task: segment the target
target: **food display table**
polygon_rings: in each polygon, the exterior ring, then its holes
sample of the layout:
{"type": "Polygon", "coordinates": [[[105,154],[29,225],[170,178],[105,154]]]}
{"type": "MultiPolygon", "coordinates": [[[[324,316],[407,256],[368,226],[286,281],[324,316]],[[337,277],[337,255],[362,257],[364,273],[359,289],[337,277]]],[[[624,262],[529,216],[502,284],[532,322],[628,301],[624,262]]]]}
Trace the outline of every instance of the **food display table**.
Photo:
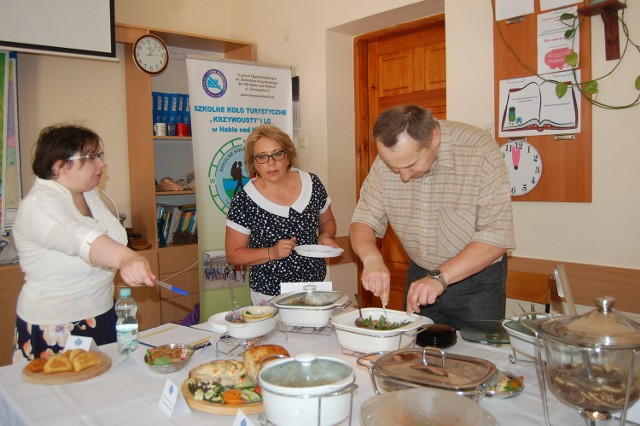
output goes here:
{"type": "MultiPolygon", "coordinates": [[[[158,405],[167,377],[180,388],[190,369],[214,359],[231,357],[222,353],[216,343],[220,336],[206,322],[197,326],[195,331],[181,326],[167,325],[141,332],[141,340],[148,336],[164,343],[173,343],[186,332],[211,333],[213,345],[198,350],[186,368],[168,375],[155,374],[143,364],[145,347],[141,345],[130,357],[122,357],[117,352],[115,344],[101,346],[100,350],[112,357],[112,367],[104,374],[85,381],[60,385],[33,384],[25,382],[20,374],[24,365],[11,365],[0,368],[0,425],[6,425],[141,425],[232,425],[235,417],[214,414],[193,410],[175,412],[170,418],[158,405]]],[[[509,344],[497,347],[468,342],[458,336],[457,343],[444,351],[490,360],[499,368],[524,376],[525,390],[514,398],[497,400],[484,398],[479,403],[503,425],[544,425],[544,417],[534,363],[520,360],[515,364],[510,363],[508,357],[511,352],[509,344]]],[[[344,354],[333,332],[326,331],[317,335],[278,331],[266,343],[282,345],[293,355],[303,352],[312,352],[319,355],[336,357],[346,360],[354,366],[358,388],[355,392],[351,424],[355,426],[360,425],[360,405],[374,394],[368,369],[358,365],[353,354],[344,354]]],[[[576,411],[558,401],[552,394],[548,391],[549,407],[552,425],[582,425],[583,421],[576,411]]],[[[249,416],[256,426],[260,424],[258,413],[249,416]]],[[[612,420],[609,424],[618,424],[612,420]]]]}

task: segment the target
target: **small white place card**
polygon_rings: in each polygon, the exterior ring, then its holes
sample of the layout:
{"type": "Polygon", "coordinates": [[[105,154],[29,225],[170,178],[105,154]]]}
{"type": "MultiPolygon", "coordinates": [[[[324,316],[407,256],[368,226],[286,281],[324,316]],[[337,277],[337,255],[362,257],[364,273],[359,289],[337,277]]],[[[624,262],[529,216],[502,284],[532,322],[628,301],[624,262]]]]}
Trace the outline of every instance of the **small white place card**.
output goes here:
{"type": "Polygon", "coordinates": [[[238,409],[237,413],[236,415],[232,426],[254,426],[254,424],[241,409],[238,409]]]}
{"type": "Polygon", "coordinates": [[[175,412],[184,411],[189,412],[191,411],[187,404],[178,387],[167,377],[161,397],[159,401],[159,405],[164,412],[170,417],[175,412]]]}
{"type": "Polygon", "coordinates": [[[324,282],[285,282],[281,283],[281,294],[296,291],[302,291],[306,285],[313,285],[316,287],[315,291],[332,291],[332,281],[326,281],[324,282]]]}
{"type": "Polygon", "coordinates": [[[67,339],[64,349],[64,351],[78,349],[83,349],[87,351],[97,350],[97,346],[94,341],[91,337],[78,336],[70,335],[67,339]]]}

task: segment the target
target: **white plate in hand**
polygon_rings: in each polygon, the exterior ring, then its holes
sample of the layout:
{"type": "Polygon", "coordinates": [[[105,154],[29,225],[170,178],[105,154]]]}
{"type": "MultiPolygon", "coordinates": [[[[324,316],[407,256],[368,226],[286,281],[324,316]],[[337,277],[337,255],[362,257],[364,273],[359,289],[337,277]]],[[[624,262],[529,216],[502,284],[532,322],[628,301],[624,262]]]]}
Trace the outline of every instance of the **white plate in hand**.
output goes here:
{"type": "Polygon", "coordinates": [[[335,248],[330,246],[320,245],[301,245],[294,248],[299,255],[309,257],[321,258],[325,258],[336,257],[342,254],[344,250],[341,248],[335,248]]]}
{"type": "Polygon", "coordinates": [[[230,311],[221,312],[210,317],[209,316],[208,323],[212,326],[212,330],[217,333],[221,333],[222,334],[227,332],[226,322],[225,321],[225,317],[230,311]]]}

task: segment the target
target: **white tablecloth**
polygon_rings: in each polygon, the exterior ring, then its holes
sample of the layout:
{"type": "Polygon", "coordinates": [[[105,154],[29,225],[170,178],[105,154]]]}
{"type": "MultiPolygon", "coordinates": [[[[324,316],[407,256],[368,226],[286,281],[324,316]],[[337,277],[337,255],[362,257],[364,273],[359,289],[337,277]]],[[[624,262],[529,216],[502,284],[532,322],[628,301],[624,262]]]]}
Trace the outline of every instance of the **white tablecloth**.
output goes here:
{"type": "MultiPolygon", "coordinates": [[[[43,385],[27,383],[21,377],[22,365],[0,367],[0,425],[137,425],[232,425],[235,417],[218,415],[192,410],[188,412],[175,412],[169,418],[158,405],[167,377],[180,387],[191,368],[216,358],[216,345],[197,351],[187,368],[167,376],[151,372],[143,363],[144,346],[140,346],[129,358],[122,357],[117,354],[115,343],[99,348],[112,357],[113,364],[110,370],[99,376],[85,381],[62,385],[43,385]]],[[[468,342],[459,337],[457,343],[444,351],[473,356],[489,360],[499,368],[511,371],[525,377],[525,390],[515,398],[499,400],[483,398],[479,404],[490,413],[504,426],[523,425],[539,426],[545,424],[534,363],[518,361],[515,365],[509,362],[510,346],[494,347],[468,342]]],[[[355,357],[342,353],[335,334],[317,335],[278,332],[267,342],[285,346],[290,353],[313,352],[319,355],[337,357],[348,361],[354,366],[358,388],[355,393],[351,425],[360,425],[360,405],[374,394],[368,369],[357,365],[355,357]]],[[[559,402],[549,391],[548,394],[552,425],[580,425],[584,423],[575,410],[559,402]]],[[[165,343],[179,341],[180,326],[162,333],[166,338],[165,343]]],[[[206,322],[196,327],[209,333],[210,327],[206,322]]],[[[250,419],[258,426],[258,415],[251,415],[250,419]]],[[[149,336],[157,330],[147,330],[140,335],[149,336]]],[[[211,332],[214,342],[221,336],[211,332]]],[[[218,358],[229,358],[229,356],[218,353],[218,358]]],[[[158,333],[153,338],[160,338],[158,333]]],[[[612,421],[608,424],[618,424],[612,421]]]]}

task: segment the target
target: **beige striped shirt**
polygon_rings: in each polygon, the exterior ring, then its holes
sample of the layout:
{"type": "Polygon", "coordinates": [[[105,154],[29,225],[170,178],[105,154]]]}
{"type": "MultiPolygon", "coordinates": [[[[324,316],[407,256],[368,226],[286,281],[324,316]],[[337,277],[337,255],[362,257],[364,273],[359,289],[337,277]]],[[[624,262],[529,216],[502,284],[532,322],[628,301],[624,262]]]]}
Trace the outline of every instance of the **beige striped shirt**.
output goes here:
{"type": "Polygon", "coordinates": [[[463,123],[440,120],[442,139],[438,156],[431,169],[424,177],[404,183],[399,176],[390,170],[378,156],[361,188],[360,198],[351,221],[369,225],[379,237],[383,237],[389,223],[396,233],[405,250],[413,262],[425,269],[436,269],[443,263],[456,255],[471,242],[479,242],[509,249],[515,248],[508,172],[497,143],[489,134],[478,128],[463,123]]]}

